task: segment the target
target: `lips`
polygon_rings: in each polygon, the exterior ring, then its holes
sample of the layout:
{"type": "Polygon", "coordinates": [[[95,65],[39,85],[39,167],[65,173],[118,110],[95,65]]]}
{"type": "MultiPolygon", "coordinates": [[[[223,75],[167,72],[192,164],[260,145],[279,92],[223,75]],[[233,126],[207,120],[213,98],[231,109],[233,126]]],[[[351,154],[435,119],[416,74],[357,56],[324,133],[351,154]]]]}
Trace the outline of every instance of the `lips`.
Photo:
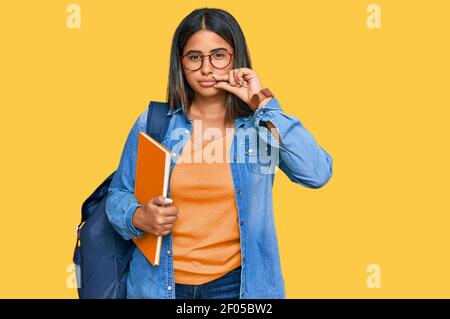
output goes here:
{"type": "Polygon", "coordinates": [[[207,81],[199,81],[199,84],[204,87],[213,87],[215,85],[217,81],[211,80],[213,81],[209,80],[207,81]]]}

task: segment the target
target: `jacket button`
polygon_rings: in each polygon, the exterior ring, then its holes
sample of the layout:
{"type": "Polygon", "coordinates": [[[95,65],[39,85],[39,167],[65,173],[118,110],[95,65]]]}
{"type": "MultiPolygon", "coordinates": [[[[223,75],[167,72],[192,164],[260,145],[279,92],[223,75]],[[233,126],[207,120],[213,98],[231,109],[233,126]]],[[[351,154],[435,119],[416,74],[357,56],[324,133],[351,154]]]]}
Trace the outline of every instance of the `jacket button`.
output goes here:
{"type": "Polygon", "coordinates": [[[170,255],[171,253],[171,251],[169,250],[167,250],[167,254],[170,255]]]}
{"type": "Polygon", "coordinates": [[[168,288],[169,292],[170,291],[172,290],[172,286],[169,285],[168,288]]]}

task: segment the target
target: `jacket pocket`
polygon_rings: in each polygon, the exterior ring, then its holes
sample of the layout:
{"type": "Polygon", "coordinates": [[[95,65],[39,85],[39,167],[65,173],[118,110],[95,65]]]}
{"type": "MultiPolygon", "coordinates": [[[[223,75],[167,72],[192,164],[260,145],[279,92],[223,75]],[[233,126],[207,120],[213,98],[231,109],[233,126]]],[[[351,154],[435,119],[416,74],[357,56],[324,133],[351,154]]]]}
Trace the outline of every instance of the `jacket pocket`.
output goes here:
{"type": "Polygon", "coordinates": [[[265,144],[262,140],[258,139],[249,139],[244,142],[244,157],[246,166],[251,173],[256,174],[274,174],[275,169],[277,164],[277,158],[273,155],[275,155],[272,148],[270,144],[265,144]]]}

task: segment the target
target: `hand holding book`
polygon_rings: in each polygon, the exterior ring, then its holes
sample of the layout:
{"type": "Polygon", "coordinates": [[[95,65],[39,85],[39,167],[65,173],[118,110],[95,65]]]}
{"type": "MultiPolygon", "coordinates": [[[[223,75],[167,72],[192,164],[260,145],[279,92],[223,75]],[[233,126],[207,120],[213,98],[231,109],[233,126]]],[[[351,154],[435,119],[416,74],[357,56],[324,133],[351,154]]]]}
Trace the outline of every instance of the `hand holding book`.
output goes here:
{"type": "Polygon", "coordinates": [[[150,199],[144,206],[137,209],[133,216],[133,223],[135,227],[147,233],[157,236],[164,236],[170,233],[171,230],[178,217],[178,210],[175,206],[171,206],[172,199],[166,198],[162,196],[158,196],[150,199]]]}

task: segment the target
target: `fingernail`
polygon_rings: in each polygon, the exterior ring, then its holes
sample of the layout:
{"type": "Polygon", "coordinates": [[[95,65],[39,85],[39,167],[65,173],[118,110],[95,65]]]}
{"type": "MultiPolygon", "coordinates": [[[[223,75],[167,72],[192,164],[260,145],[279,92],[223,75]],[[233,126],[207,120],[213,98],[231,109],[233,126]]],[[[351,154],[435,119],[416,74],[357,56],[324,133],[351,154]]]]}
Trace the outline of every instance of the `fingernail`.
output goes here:
{"type": "Polygon", "coordinates": [[[168,203],[172,203],[173,201],[173,200],[169,198],[165,198],[165,202],[168,203]]]}

